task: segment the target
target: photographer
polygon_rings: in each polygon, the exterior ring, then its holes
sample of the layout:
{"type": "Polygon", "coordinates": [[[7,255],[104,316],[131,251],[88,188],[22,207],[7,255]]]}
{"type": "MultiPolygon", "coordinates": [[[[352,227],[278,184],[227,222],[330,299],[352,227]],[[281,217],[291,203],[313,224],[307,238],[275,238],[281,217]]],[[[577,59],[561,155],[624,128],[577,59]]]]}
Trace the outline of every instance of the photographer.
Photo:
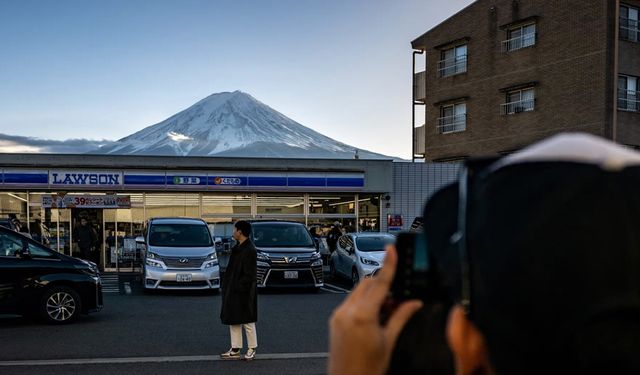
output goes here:
{"type": "MultiPolygon", "coordinates": [[[[443,217],[452,225],[443,225],[438,233],[427,233],[426,251],[431,251],[443,273],[442,283],[450,290],[453,302],[444,331],[453,356],[457,374],[569,374],[640,373],[640,276],[640,236],[636,233],[640,220],[640,195],[636,192],[640,177],[640,154],[593,136],[570,133],[554,137],[525,149],[464,178],[448,190],[459,194],[437,194],[428,204],[425,217],[443,217]]],[[[403,302],[384,326],[378,318],[393,279],[397,257],[395,248],[390,248],[379,276],[359,285],[331,317],[330,374],[381,374],[387,372],[401,327],[422,303],[418,301],[403,302]]],[[[431,348],[417,345],[411,355],[427,356],[431,348]]]]}

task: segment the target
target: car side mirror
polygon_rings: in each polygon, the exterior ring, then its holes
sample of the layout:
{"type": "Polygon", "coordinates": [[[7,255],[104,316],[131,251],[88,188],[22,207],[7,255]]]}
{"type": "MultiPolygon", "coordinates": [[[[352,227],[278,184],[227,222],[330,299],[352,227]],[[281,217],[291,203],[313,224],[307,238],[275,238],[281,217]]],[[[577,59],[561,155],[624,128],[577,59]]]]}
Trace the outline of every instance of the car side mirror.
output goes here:
{"type": "Polygon", "coordinates": [[[142,245],[146,244],[144,237],[140,236],[138,236],[137,238],[136,236],[135,242],[138,244],[144,244],[142,245]]]}

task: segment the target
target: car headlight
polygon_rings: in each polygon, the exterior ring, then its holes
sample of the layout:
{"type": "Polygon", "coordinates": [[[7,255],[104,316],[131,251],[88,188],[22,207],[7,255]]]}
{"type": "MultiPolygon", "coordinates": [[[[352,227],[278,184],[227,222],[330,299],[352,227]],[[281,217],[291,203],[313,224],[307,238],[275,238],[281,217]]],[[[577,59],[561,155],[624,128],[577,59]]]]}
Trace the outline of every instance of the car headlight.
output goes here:
{"type": "Polygon", "coordinates": [[[376,261],[361,257],[360,258],[361,263],[365,264],[366,265],[375,266],[379,266],[379,263],[376,261]]]}
{"type": "Polygon", "coordinates": [[[208,255],[204,263],[204,268],[210,268],[215,266],[219,264],[218,262],[217,255],[215,252],[213,253],[208,255]]]}
{"type": "Polygon", "coordinates": [[[269,257],[265,254],[260,252],[257,252],[257,260],[260,261],[264,262],[268,262],[270,261],[269,257]]]}
{"type": "Polygon", "coordinates": [[[159,255],[152,252],[147,252],[147,258],[150,259],[158,259],[160,258],[159,255]]]}
{"type": "Polygon", "coordinates": [[[147,258],[145,263],[146,263],[147,266],[159,268],[163,268],[163,263],[158,261],[157,261],[147,258]]]}
{"type": "Polygon", "coordinates": [[[311,261],[315,261],[316,260],[321,259],[321,254],[318,252],[316,252],[311,255],[311,261]]]}

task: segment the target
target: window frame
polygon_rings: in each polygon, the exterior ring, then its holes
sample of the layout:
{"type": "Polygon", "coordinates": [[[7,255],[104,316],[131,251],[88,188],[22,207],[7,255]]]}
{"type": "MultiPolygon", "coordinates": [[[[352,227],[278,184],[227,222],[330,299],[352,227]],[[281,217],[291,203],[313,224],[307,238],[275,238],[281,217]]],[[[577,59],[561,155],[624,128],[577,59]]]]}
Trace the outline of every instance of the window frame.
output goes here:
{"type": "Polygon", "coordinates": [[[640,112],[640,77],[623,74],[618,74],[618,86],[617,105],[617,109],[622,111],[633,112],[640,112]],[[635,90],[629,90],[630,85],[628,83],[632,81],[636,82],[635,83],[635,90]],[[620,88],[620,80],[625,80],[624,88],[620,88]],[[630,100],[635,101],[635,107],[629,103],[630,100]],[[626,106],[621,106],[621,102],[626,102],[626,106]],[[625,92],[625,97],[621,96],[621,92],[625,92]],[[631,100],[630,98],[629,92],[633,92],[631,100]]]}
{"type": "Polygon", "coordinates": [[[633,6],[625,4],[620,4],[619,29],[620,39],[627,41],[634,42],[640,42],[640,8],[633,6]],[[635,11],[636,18],[631,18],[630,14],[633,12],[631,11],[635,11]],[[635,29],[633,26],[631,22],[635,23],[635,29]],[[626,9],[626,12],[623,12],[623,9],[626,9]],[[623,16],[623,13],[626,13],[626,16],[623,16]],[[636,36],[633,38],[630,36],[632,35],[636,36]]]}
{"type": "Polygon", "coordinates": [[[440,59],[438,63],[438,76],[441,78],[462,74],[467,72],[468,50],[468,43],[462,43],[440,50],[440,59]],[[458,55],[458,51],[462,49],[464,47],[464,54],[458,55]],[[447,57],[447,52],[451,52],[452,56],[447,57]],[[446,64],[447,61],[453,61],[453,64],[446,64]],[[453,73],[449,73],[451,69],[453,69],[453,73]]]}
{"type": "Polygon", "coordinates": [[[466,131],[467,121],[467,105],[466,101],[460,101],[458,102],[450,103],[441,105],[439,109],[438,128],[438,134],[447,134],[461,132],[466,131]],[[462,128],[458,128],[460,125],[456,121],[456,116],[462,116],[464,119],[461,126],[462,128]],[[456,114],[456,109],[463,106],[464,106],[464,113],[456,114]],[[452,114],[448,116],[445,116],[445,111],[451,107],[452,114]],[[443,123],[445,118],[452,118],[453,121],[450,123],[443,123]],[[446,131],[442,130],[449,126],[453,126],[452,130],[446,131]]]}
{"type": "Polygon", "coordinates": [[[535,111],[536,107],[536,94],[535,87],[526,87],[518,89],[510,90],[505,92],[505,102],[502,106],[502,115],[512,115],[520,113],[529,112],[535,111]],[[531,107],[529,107],[525,104],[523,104],[523,92],[532,92],[532,98],[527,100],[527,102],[531,101],[532,103],[531,107]],[[515,101],[511,100],[511,96],[517,93],[520,99],[515,101]],[[518,103],[522,104],[519,106],[512,106],[518,103]]]}
{"type": "Polygon", "coordinates": [[[503,52],[508,53],[523,49],[532,47],[537,44],[537,35],[538,29],[537,22],[528,22],[520,25],[509,28],[506,30],[507,34],[507,39],[501,43],[503,43],[503,52]],[[533,32],[526,34],[524,32],[525,29],[532,26],[533,26],[533,32]],[[517,31],[519,32],[519,36],[514,37],[513,33],[517,31]],[[519,41],[516,46],[511,45],[515,40],[519,41]],[[531,38],[530,42],[526,41],[531,38]]]}

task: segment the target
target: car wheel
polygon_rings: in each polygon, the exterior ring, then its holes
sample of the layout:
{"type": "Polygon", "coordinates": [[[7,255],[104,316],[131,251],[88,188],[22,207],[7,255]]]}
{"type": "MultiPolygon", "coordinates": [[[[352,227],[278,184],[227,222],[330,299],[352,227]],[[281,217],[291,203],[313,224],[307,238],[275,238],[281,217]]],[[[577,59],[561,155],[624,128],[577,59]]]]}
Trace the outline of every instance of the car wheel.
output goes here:
{"type": "Polygon", "coordinates": [[[47,322],[53,324],[66,324],[77,320],[81,312],[81,301],[79,295],[71,288],[63,286],[57,286],[49,289],[45,292],[41,300],[40,309],[40,316],[47,322]]]}
{"type": "Polygon", "coordinates": [[[351,280],[354,287],[358,284],[359,280],[359,276],[358,271],[354,268],[352,271],[351,280]]]}

